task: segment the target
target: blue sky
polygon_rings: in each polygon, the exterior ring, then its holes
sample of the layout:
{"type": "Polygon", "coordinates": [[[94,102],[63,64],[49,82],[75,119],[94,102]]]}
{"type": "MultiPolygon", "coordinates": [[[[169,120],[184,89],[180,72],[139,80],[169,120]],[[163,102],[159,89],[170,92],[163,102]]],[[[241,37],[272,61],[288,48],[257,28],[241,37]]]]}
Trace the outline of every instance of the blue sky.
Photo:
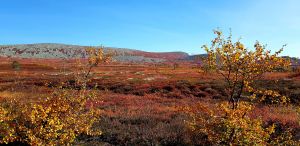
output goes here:
{"type": "Polygon", "coordinates": [[[162,52],[171,51],[184,51],[191,54],[204,53],[201,47],[204,44],[209,44],[211,39],[214,37],[212,30],[218,27],[222,29],[226,34],[231,27],[234,37],[243,37],[242,41],[251,49],[256,40],[266,44],[268,49],[274,50],[278,49],[284,44],[288,44],[283,55],[287,55],[300,57],[300,0],[187,0],[25,0],[2,0],[0,3],[0,44],[48,43],[60,43],[84,45],[101,45],[115,47],[120,47],[138,49],[148,51],[162,52]]]}

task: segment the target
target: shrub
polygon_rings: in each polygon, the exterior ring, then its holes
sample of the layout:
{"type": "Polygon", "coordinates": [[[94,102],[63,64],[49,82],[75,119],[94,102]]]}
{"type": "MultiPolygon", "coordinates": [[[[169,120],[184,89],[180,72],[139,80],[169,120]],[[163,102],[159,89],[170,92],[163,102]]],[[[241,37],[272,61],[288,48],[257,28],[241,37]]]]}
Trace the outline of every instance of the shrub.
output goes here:
{"type": "MultiPolygon", "coordinates": [[[[254,45],[255,49],[254,51],[248,51],[240,41],[233,43],[231,34],[226,40],[219,30],[213,32],[216,34],[216,38],[212,40],[212,44],[210,48],[204,45],[203,47],[207,52],[208,56],[205,62],[211,71],[215,71],[223,77],[226,83],[226,90],[228,102],[219,104],[213,109],[200,105],[195,108],[186,108],[192,120],[188,123],[193,131],[200,134],[207,142],[213,145],[267,145],[271,141],[270,137],[273,132],[274,134],[275,124],[265,127],[262,120],[258,118],[250,118],[249,114],[253,106],[253,100],[257,98],[256,94],[261,94],[260,101],[264,101],[268,97],[272,97],[274,102],[287,103],[287,97],[281,96],[277,91],[258,89],[254,87],[254,81],[260,78],[264,73],[271,72],[279,68],[286,68],[290,65],[289,61],[277,56],[283,51],[283,48],[273,54],[258,42],[254,45]],[[248,98],[248,100],[241,101],[242,97],[248,98]],[[244,93],[252,94],[249,96],[243,96],[244,93]]],[[[206,92],[211,92],[208,88],[206,92]]]]}
{"type": "Polygon", "coordinates": [[[18,71],[20,70],[21,66],[19,62],[17,61],[13,61],[11,65],[13,70],[18,71]]]}
{"type": "Polygon", "coordinates": [[[265,145],[268,141],[271,135],[274,131],[274,127],[273,125],[267,128],[263,128],[263,122],[259,119],[251,119],[246,115],[251,111],[252,107],[249,103],[245,102],[241,102],[238,107],[233,111],[228,103],[224,103],[220,104],[214,108],[210,108],[201,104],[194,108],[187,108],[186,110],[192,118],[188,123],[190,127],[195,133],[199,133],[205,143],[208,143],[212,145],[265,145]]]}
{"type": "MultiPolygon", "coordinates": [[[[90,79],[90,75],[92,68],[103,62],[107,62],[109,60],[109,56],[105,56],[102,49],[89,48],[87,51],[89,57],[87,65],[81,65],[77,71],[75,85],[79,87],[77,91],[72,91],[63,89],[63,86],[56,87],[55,92],[46,98],[34,103],[24,103],[15,99],[5,99],[0,102],[0,144],[14,143],[19,142],[26,143],[32,145],[68,145],[73,143],[80,134],[95,135],[100,135],[102,131],[93,131],[92,129],[93,123],[99,118],[99,112],[92,104],[95,97],[95,94],[86,90],[87,83],[90,79]]],[[[16,62],[14,66],[18,66],[16,62]]]]}
{"type": "Polygon", "coordinates": [[[2,101],[1,104],[1,115],[4,115],[1,119],[0,123],[1,127],[0,139],[0,143],[8,143],[18,141],[32,145],[63,145],[73,143],[77,135],[82,133],[89,134],[101,134],[101,132],[96,132],[91,131],[92,124],[97,120],[98,114],[96,110],[91,107],[86,107],[86,103],[91,96],[86,95],[84,96],[75,96],[65,91],[58,94],[48,97],[43,101],[36,103],[31,103],[23,104],[20,102],[12,100],[2,101]]]}
{"type": "MultiPolygon", "coordinates": [[[[245,91],[248,92],[253,93],[252,96],[247,96],[252,99],[256,98],[256,94],[263,94],[263,95],[276,97],[280,96],[278,92],[271,90],[260,90],[254,87],[254,81],[260,78],[265,73],[270,72],[274,72],[278,68],[288,68],[290,65],[290,61],[278,56],[283,51],[283,47],[278,51],[273,54],[257,41],[254,46],[255,50],[253,51],[246,49],[243,44],[239,41],[233,43],[231,34],[226,40],[220,31],[217,30],[213,32],[217,35],[215,39],[212,40],[212,44],[210,48],[204,45],[203,48],[208,52],[208,56],[206,61],[210,67],[210,70],[215,71],[223,77],[226,83],[226,90],[230,103],[232,103],[232,108],[235,108],[240,100],[242,95],[245,91]]],[[[286,102],[286,97],[283,96],[281,101],[286,102]]],[[[261,96],[261,100],[264,100],[265,96],[261,96]]]]}

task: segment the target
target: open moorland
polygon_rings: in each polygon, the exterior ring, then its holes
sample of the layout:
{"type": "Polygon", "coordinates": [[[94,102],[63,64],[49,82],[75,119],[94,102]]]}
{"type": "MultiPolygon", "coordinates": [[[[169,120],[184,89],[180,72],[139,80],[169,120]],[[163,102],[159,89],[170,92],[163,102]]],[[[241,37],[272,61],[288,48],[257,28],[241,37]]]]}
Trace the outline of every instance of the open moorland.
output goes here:
{"type": "MultiPolygon", "coordinates": [[[[227,101],[226,96],[224,92],[225,82],[219,74],[213,73],[207,73],[201,70],[194,62],[180,62],[175,65],[171,63],[126,63],[114,62],[107,64],[101,64],[93,68],[90,73],[91,78],[87,83],[86,87],[88,92],[93,92],[96,98],[93,102],[93,106],[101,111],[100,116],[93,126],[94,129],[100,129],[103,134],[96,136],[90,136],[83,134],[76,138],[75,145],[205,145],[203,139],[189,128],[187,122],[190,118],[184,109],[187,107],[196,107],[199,103],[212,109],[216,108],[215,103],[219,103],[227,101]]],[[[60,90],[64,90],[70,93],[75,92],[78,88],[75,83],[76,74],[78,70],[78,61],[69,59],[31,59],[9,58],[2,57],[0,65],[0,100],[12,98],[21,103],[34,103],[44,100],[54,92],[60,90]],[[12,61],[17,61],[19,66],[18,71],[12,68],[12,61]]],[[[266,101],[262,102],[255,102],[255,108],[250,114],[250,118],[261,118],[266,126],[276,124],[275,132],[272,136],[280,135],[290,128],[294,139],[300,139],[300,132],[299,118],[295,107],[300,105],[300,72],[295,71],[293,72],[283,72],[267,73],[259,80],[255,81],[258,86],[274,90],[290,98],[289,104],[278,104],[266,101]]]]}

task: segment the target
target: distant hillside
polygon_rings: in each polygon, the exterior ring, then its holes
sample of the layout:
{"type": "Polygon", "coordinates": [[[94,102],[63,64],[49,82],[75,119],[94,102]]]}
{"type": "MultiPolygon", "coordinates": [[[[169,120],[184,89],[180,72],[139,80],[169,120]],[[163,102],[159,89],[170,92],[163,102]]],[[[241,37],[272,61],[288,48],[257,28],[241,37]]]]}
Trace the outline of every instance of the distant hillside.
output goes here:
{"type": "MultiPolygon", "coordinates": [[[[69,45],[65,44],[45,43],[41,43],[39,44],[30,44],[8,45],[0,45],[0,56],[9,57],[32,58],[58,59],[69,58],[86,58],[85,49],[90,46],[69,45]]],[[[195,60],[201,62],[201,58],[207,57],[207,54],[189,55],[187,53],[183,52],[149,52],[131,49],[123,48],[105,47],[104,50],[105,53],[111,52],[111,53],[115,54],[114,60],[122,62],[152,62],[179,61],[193,61],[195,60]]],[[[300,59],[291,57],[285,56],[283,57],[292,59],[292,64],[295,65],[300,64],[300,59]]],[[[96,47],[98,46],[93,46],[96,47]]]]}
{"type": "Polygon", "coordinates": [[[191,60],[189,61],[196,60],[197,60],[207,57],[207,54],[200,54],[196,55],[191,55],[186,58],[186,60],[191,60]]]}
{"type": "MultiPolygon", "coordinates": [[[[31,44],[9,45],[0,45],[0,56],[10,57],[31,58],[51,58],[55,59],[56,58],[85,58],[86,56],[85,50],[88,46],[69,45],[65,44],[43,43],[39,44],[31,44]]],[[[168,52],[160,53],[148,52],[130,49],[122,48],[105,47],[104,50],[105,53],[112,52],[115,54],[114,59],[118,61],[131,62],[158,62],[174,60],[182,60],[187,58],[190,56],[186,53],[182,52],[168,52]]]]}
{"type": "Polygon", "coordinates": [[[291,64],[296,66],[300,65],[300,59],[295,57],[283,56],[283,58],[290,59],[291,60],[291,64]]]}

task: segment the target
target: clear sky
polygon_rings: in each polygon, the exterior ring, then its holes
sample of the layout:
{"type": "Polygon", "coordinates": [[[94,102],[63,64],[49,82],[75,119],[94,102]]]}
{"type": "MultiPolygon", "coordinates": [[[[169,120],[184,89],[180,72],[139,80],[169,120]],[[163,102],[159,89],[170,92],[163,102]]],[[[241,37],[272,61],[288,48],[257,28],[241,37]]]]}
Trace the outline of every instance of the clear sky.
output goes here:
{"type": "Polygon", "coordinates": [[[83,45],[99,45],[128,48],[159,52],[168,51],[184,51],[191,54],[204,53],[201,47],[204,44],[210,44],[210,40],[214,37],[212,30],[218,27],[227,33],[231,27],[234,36],[243,38],[242,41],[251,49],[256,40],[268,45],[269,49],[274,50],[278,49],[284,44],[288,44],[283,55],[287,55],[300,57],[300,0],[0,0],[0,44],[48,43],[59,43],[83,45]]]}

